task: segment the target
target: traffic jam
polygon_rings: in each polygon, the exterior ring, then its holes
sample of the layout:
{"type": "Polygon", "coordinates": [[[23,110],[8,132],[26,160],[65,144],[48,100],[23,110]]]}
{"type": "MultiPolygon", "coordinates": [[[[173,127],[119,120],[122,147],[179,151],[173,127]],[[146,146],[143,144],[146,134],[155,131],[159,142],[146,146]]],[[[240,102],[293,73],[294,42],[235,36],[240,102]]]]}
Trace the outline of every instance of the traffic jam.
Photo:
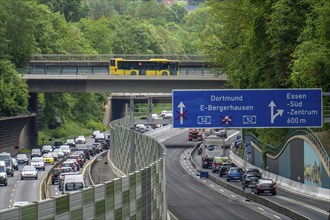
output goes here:
{"type": "Polygon", "coordinates": [[[212,129],[207,132],[205,130],[195,129],[189,129],[188,138],[189,141],[196,140],[200,141],[197,148],[198,159],[197,164],[199,164],[203,171],[210,172],[220,175],[218,176],[228,182],[240,182],[243,190],[249,190],[257,195],[262,194],[276,195],[276,183],[271,179],[267,178],[263,178],[261,171],[258,168],[244,169],[238,166],[229,158],[228,151],[233,150],[240,147],[241,143],[240,136],[230,145],[223,145],[223,139],[227,139],[227,131],[224,129],[212,129]]]}

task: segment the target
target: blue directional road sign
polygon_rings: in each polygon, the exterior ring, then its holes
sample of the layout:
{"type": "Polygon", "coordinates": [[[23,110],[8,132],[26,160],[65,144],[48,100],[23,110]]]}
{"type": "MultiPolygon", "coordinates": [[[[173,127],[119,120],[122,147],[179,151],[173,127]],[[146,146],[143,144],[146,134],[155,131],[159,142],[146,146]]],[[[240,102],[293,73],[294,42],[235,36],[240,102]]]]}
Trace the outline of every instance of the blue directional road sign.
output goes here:
{"type": "Polygon", "coordinates": [[[261,89],[253,90],[172,90],[173,118],[173,127],[178,128],[208,128],[221,127],[244,128],[258,128],[303,127],[322,127],[322,89],[261,89]]]}

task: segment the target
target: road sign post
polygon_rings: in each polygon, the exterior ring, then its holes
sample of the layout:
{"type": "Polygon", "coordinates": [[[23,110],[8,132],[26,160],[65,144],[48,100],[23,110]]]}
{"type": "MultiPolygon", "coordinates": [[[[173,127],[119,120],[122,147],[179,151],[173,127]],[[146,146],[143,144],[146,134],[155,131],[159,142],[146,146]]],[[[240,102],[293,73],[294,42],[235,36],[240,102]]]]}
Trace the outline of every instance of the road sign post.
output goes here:
{"type": "Polygon", "coordinates": [[[246,90],[172,90],[173,118],[173,127],[178,128],[210,128],[215,127],[248,128],[270,128],[303,127],[322,127],[323,123],[322,118],[322,89],[257,89],[255,90],[246,90]]]}

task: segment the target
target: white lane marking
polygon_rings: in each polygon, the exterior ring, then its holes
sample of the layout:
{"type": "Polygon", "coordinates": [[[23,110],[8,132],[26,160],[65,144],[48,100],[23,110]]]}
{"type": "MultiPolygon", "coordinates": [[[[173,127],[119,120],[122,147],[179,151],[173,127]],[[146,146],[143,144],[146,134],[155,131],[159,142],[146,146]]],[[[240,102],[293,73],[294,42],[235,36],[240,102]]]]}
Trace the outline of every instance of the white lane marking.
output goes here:
{"type": "Polygon", "coordinates": [[[15,190],[13,187],[12,191],[14,192],[15,190]]]}
{"type": "Polygon", "coordinates": [[[264,211],[264,209],[260,207],[257,208],[261,210],[264,211]]]}
{"type": "Polygon", "coordinates": [[[202,181],[206,183],[206,180],[203,179],[202,181]]]}
{"type": "Polygon", "coordinates": [[[12,197],[15,195],[11,194],[11,198],[12,197]]]}
{"type": "Polygon", "coordinates": [[[277,218],[280,219],[280,217],[276,215],[273,216],[277,218]]]}
{"type": "Polygon", "coordinates": [[[236,198],[236,196],[232,194],[230,195],[235,198],[236,198]]]}
{"type": "Polygon", "coordinates": [[[321,209],[308,204],[306,204],[302,202],[298,201],[288,198],[281,196],[275,196],[278,198],[289,201],[293,203],[299,204],[306,207],[314,210],[323,214],[327,215],[330,214],[326,211],[321,209]]]}
{"type": "Polygon", "coordinates": [[[240,132],[238,131],[236,132],[231,135],[227,137],[228,138],[224,140],[226,141],[232,137],[238,134],[240,132]]]}
{"type": "Polygon", "coordinates": [[[216,187],[212,184],[210,184],[211,187],[216,187]]]}
{"type": "Polygon", "coordinates": [[[224,192],[224,190],[220,189],[221,192],[224,192]]]}
{"type": "Polygon", "coordinates": [[[192,174],[195,175],[195,174],[192,170],[192,174]]]}

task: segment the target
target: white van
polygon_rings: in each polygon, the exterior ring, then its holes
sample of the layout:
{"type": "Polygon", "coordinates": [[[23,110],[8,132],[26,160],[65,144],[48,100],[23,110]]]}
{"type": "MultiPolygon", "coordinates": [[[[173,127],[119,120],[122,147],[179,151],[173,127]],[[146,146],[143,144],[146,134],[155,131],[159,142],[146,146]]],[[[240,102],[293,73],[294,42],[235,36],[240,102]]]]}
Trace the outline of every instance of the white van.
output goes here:
{"type": "Polygon", "coordinates": [[[0,184],[5,184],[3,185],[7,186],[8,180],[6,169],[6,166],[5,161],[0,161],[0,184]]]}
{"type": "Polygon", "coordinates": [[[76,175],[66,175],[64,176],[63,189],[62,194],[66,193],[81,190],[85,188],[85,183],[83,175],[79,174],[74,174],[76,175]]]}

